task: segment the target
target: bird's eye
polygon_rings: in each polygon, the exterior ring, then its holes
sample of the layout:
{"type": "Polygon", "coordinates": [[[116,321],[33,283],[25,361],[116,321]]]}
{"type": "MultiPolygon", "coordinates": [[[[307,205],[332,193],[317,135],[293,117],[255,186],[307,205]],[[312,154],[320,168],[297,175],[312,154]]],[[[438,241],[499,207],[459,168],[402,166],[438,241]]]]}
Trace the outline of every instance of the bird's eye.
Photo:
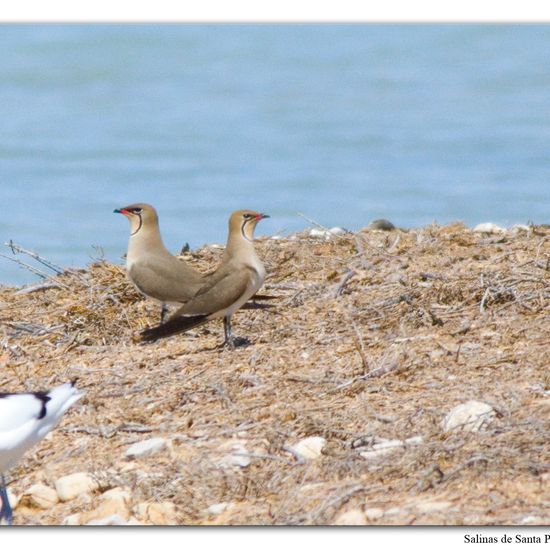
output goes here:
{"type": "Polygon", "coordinates": [[[136,214],[140,214],[142,212],[142,208],[134,208],[133,207],[132,212],[136,214]]]}
{"type": "Polygon", "coordinates": [[[243,214],[243,218],[246,219],[247,219],[247,220],[252,218],[252,215],[248,213],[244,213],[246,214],[243,214]]]}

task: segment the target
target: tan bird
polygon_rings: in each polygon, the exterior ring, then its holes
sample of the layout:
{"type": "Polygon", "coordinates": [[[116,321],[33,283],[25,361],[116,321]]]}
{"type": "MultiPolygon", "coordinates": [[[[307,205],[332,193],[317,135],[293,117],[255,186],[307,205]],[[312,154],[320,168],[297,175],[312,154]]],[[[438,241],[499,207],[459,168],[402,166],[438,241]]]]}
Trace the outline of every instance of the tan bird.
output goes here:
{"type": "Polygon", "coordinates": [[[201,289],[205,282],[202,274],[171,254],[166,248],[161,238],[157,212],[150,204],[136,203],[113,211],[127,217],[130,223],[130,236],[126,260],[126,265],[128,276],[138,290],[146,296],[161,303],[161,322],[163,321],[167,308],[167,304],[175,304],[180,305],[188,301],[201,289]]]}
{"type": "Polygon", "coordinates": [[[149,341],[192,329],[213,319],[223,318],[224,322],[225,344],[234,350],[235,342],[231,332],[231,317],[235,311],[242,307],[262,286],[265,276],[265,268],[255,252],[253,241],[254,229],[260,220],[269,217],[265,214],[247,210],[233,212],[229,220],[229,234],[226,249],[219,268],[208,278],[203,286],[192,299],[171,315],[168,321],[156,327],[143,331],[141,335],[143,340],[149,341]]]}

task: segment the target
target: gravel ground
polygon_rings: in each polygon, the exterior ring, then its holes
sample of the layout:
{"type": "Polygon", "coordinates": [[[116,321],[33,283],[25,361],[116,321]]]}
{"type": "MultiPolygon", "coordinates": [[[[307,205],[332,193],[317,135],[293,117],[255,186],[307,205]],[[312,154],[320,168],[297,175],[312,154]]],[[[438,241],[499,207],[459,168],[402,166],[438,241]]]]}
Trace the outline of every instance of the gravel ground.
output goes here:
{"type": "MultiPolygon", "coordinates": [[[[475,232],[458,223],[412,230],[364,231],[334,235],[308,231],[286,238],[257,240],[257,248],[269,274],[262,291],[277,296],[270,309],[237,312],[233,320],[234,333],[249,340],[234,351],[222,348],[223,324],[217,320],[192,332],[143,346],[136,337],[141,329],[158,323],[159,307],[138,295],[126,278],[123,266],[102,262],[55,276],[33,289],[0,289],[0,391],[39,390],[73,378],[88,393],[64,417],[57,429],[31,451],[8,474],[9,489],[21,499],[15,510],[15,524],[84,523],[110,515],[100,506],[112,488],[121,488],[125,495],[120,510],[111,512],[129,523],[223,524],[377,524],[550,525],[550,284],[550,229],[542,225],[496,233],[475,232]],[[37,482],[53,489],[60,477],[85,471],[98,483],[75,498],[41,508],[24,494],[37,482]],[[443,422],[452,409],[469,401],[483,402],[490,412],[477,423],[446,431],[443,422]],[[160,437],[164,442],[151,454],[129,458],[124,454],[133,443],[160,437]],[[166,506],[156,516],[142,511],[151,502],[166,506]],[[296,445],[305,439],[309,454],[296,445]]],[[[201,271],[215,268],[223,249],[211,245],[184,256],[201,271]]]]}

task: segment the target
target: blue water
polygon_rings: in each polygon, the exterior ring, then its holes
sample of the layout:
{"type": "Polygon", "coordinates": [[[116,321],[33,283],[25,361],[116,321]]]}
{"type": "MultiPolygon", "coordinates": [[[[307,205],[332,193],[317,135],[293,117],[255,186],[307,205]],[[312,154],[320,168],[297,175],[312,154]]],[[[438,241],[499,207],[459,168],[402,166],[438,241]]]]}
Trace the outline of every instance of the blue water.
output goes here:
{"type": "MultiPolygon", "coordinates": [[[[64,266],[84,266],[102,251],[109,260],[119,261],[127,246],[128,222],[111,211],[130,202],[150,202],[158,208],[166,245],[176,252],[186,241],[193,247],[226,240],[226,219],[231,210],[247,207],[267,212],[273,217],[259,225],[258,235],[297,231],[309,225],[297,212],[326,225],[357,229],[382,216],[405,228],[460,219],[470,225],[485,221],[500,223],[550,222],[550,26],[378,25],[225,25],[0,25],[0,245],[9,238],[64,266]]],[[[37,278],[0,257],[0,282],[21,284],[37,278]]]]}

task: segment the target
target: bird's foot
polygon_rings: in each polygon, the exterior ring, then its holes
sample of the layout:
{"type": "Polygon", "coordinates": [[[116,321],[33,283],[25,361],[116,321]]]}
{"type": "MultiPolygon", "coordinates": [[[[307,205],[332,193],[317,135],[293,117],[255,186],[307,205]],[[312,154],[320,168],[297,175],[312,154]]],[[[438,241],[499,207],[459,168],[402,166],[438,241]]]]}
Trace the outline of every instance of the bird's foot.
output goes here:
{"type": "Polygon", "coordinates": [[[238,347],[245,347],[250,345],[250,340],[246,338],[236,337],[232,337],[226,340],[223,344],[221,344],[220,348],[227,348],[233,351],[238,347]]]}
{"type": "Polygon", "coordinates": [[[13,514],[12,509],[10,505],[9,500],[6,489],[3,486],[0,490],[0,496],[2,504],[0,511],[0,525],[11,525],[13,521],[13,514]]]}

